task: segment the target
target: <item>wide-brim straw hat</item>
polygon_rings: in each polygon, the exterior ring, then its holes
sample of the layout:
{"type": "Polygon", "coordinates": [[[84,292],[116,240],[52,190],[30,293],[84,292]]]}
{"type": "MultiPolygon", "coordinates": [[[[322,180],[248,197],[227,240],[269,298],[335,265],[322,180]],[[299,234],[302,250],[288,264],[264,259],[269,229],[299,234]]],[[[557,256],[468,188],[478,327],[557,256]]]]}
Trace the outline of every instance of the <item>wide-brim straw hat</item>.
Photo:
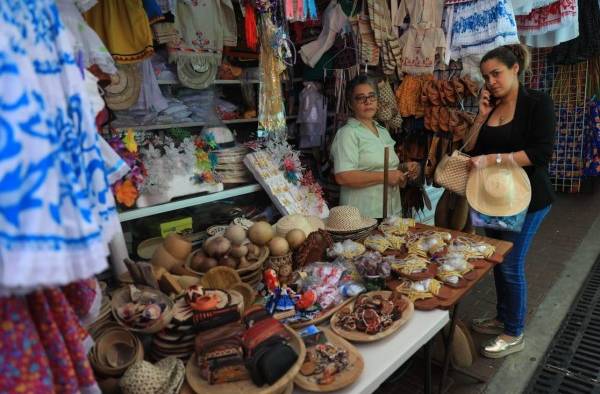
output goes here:
{"type": "Polygon", "coordinates": [[[105,87],[105,98],[107,106],[113,110],[124,110],[129,108],[135,104],[138,100],[141,88],[142,79],[139,67],[137,64],[117,64],[117,73],[111,76],[111,84],[105,87]]]}
{"type": "Polygon", "coordinates": [[[363,216],[358,208],[346,205],[344,206],[339,206],[332,208],[329,212],[329,216],[325,224],[325,230],[330,232],[345,233],[357,232],[376,225],[378,220],[363,216]]]}
{"type": "Polygon", "coordinates": [[[470,172],[467,184],[466,196],[470,206],[475,210],[483,214],[490,216],[512,216],[522,212],[527,209],[531,200],[531,187],[529,179],[525,171],[520,167],[513,165],[493,165],[480,169],[476,169],[470,172]]]}
{"type": "Polygon", "coordinates": [[[120,384],[123,394],[173,394],[178,393],[184,380],[185,372],[185,367],[182,361],[174,357],[168,357],[161,360],[154,365],[146,361],[135,362],[125,373],[121,379],[120,384]]]}
{"type": "Polygon", "coordinates": [[[296,214],[290,214],[282,217],[274,226],[277,235],[284,237],[286,236],[288,232],[294,229],[299,229],[303,231],[306,236],[315,231],[326,228],[324,222],[319,218],[315,216],[296,214]]]}
{"type": "Polygon", "coordinates": [[[194,89],[204,89],[210,86],[216,78],[218,67],[214,65],[209,61],[195,61],[191,59],[186,59],[184,58],[177,62],[177,72],[179,81],[185,86],[194,89]]]}

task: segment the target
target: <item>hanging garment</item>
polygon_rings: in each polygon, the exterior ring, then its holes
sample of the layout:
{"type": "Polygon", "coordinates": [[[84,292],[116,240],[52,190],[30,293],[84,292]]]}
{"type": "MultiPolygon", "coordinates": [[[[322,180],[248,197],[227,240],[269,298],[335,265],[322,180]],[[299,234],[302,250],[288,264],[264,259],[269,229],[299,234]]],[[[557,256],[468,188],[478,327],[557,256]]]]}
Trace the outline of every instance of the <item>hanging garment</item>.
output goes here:
{"type": "Polygon", "coordinates": [[[92,344],[91,338],[81,325],[80,320],[90,313],[100,295],[95,280],[86,280],[70,284],[62,289],[54,288],[39,290],[25,296],[0,297],[0,375],[0,393],[31,393],[42,394],[65,393],[73,394],[80,393],[90,394],[101,392],[96,383],[92,369],[87,358],[87,352],[92,344]]]}
{"type": "Polygon", "coordinates": [[[82,53],[83,63],[86,68],[90,67],[95,64],[99,66],[102,71],[108,74],[114,74],[117,72],[114,61],[109,51],[93,29],[87,23],[84,19],[76,3],[76,0],[58,0],[57,5],[60,12],[60,16],[66,27],[73,36],[74,52],[82,53]]]}
{"type": "Polygon", "coordinates": [[[444,0],[434,0],[426,2],[415,0],[403,0],[400,5],[395,15],[394,25],[401,26],[406,16],[410,16],[410,23],[408,29],[404,32],[400,38],[400,44],[403,49],[402,56],[402,71],[411,74],[428,74],[434,71],[436,51],[442,60],[444,57],[444,50],[446,46],[446,41],[444,32],[441,26],[444,7],[444,0]]]}
{"type": "Polygon", "coordinates": [[[557,0],[512,0],[513,11],[515,15],[527,15],[532,12],[532,10],[550,5],[557,0]]]}
{"type": "Polygon", "coordinates": [[[95,124],[95,114],[86,95],[82,73],[75,61],[71,36],[65,29],[54,2],[49,0],[31,2],[21,1],[0,2],[0,55],[3,59],[0,77],[0,117],[2,125],[2,142],[0,146],[0,257],[0,296],[28,292],[39,287],[61,285],[92,276],[106,269],[107,244],[120,227],[95,124]]]}
{"type": "Polygon", "coordinates": [[[386,0],[367,0],[368,11],[372,28],[374,33],[375,42],[381,51],[383,71],[385,75],[391,75],[395,73],[400,73],[402,61],[402,50],[400,41],[393,30],[392,24],[391,13],[386,0]]]}
{"type": "Polygon", "coordinates": [[[304,82],[304,87],[299,95],[299,105],[297,122],[299,126],[300,139],[299,148],[306,148],[321,147],[326,129],[327,113],[326,98],[321,94],[319,84],[314,82],[304,82]]]}
{"type": "Polygon", "coordinates": [[[598,29],[600,25],[600,4],[596,1],[578,0],[578,19],[579,37],[565,42],[553,48],[552,52],[549,56],[550,60],[558,64],[572,64],[583,61],[600,55],[600,34],[598,34],[598,29]]]}
{"type": "Polygon", "coordinates": [[[451,30],[451,59],[459,59],[467,55],[483,54],[499,46],[519,43],[516,23],[510,0],[480,0],[473,2],[454,5],[454,12],[451,30]]]}
{"type": "Polygon", "coordinates": [[[196,89],[203,89],[211,85],[216,77],[217,69],[222,59],[223,46],[237,46],[237,31],[235,15],[232,0],[177,0],[175,7],[175,25],[178,38],[167,44],[169,55],[169,62],[177,62],[178,76],[183,85],[196,89]]]}
{"type": "Polygon", "coordinates": [[[533,9],[531,13],[525,16],[516,16],[518,31],[521,38],[521,42],[532,47],[549,47],[558,45],[563,42],[576,38],[579,34],[578,13],[577,0],[561,0],[544,7],[533,9]]]}
{"type": "Polygon", "coordinates": [[[310,43],[303,45],[299,52],[303,62],[313,68],[321,58],[334,44],[336,35],[344,29],[348,23],[348,18],[336,0],[332,0],[324,11],[322,18],[322,29],[318,38],[310,43]]]}
{"type": "Polygon", "coordinates": [[[101,0],[95,6],[85,13],[85,18],[88,23],[97,33],[109,50],[116,62],[123,63],[137,62],[153,55],[152,33],[147,15],[140,0],[101,0]]]}
{"type": "Polygon", "coordinates": [[[528,16],[517,16],[517,24],[522,43],[535,48],[543,48],[552,47],[576,38],[579,36],[579,14],[576,0],[563,0],[544,7],[533,10],[528,16]]]}
{"type": "Polygon", "coordinates": [[[143,0],[143,6],[148,18],[151,25],[165,19],[163,15],[162,9],[156,0],[143,0]]]}
{"type": "Polygon", "coordinates": [[[142,84],[137,102],[129,110],[142,110],[152,112],[160,112],[164,110],[169,106],[161,91],[153,68],[151,59],[146,59],[140,64],[142,79],[142,84]]]}

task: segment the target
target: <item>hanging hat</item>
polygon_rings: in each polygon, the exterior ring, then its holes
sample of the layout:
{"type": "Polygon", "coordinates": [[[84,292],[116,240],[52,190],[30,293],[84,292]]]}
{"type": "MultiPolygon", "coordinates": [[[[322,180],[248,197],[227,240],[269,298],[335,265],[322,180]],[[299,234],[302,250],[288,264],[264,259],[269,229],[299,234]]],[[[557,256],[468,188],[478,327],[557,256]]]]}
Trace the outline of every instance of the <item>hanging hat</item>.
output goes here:
{"type": "Polygon", "coordinates": [[[476,169],[470,173],[467,184],[466,196],[470,206],[475,210],[483,214],[490,216],[512,216],[524,211],[528,206],[531,200],[531,187],[529,179],[525,171],[520,167],[513,165],[493,165],[480,169],[476,169]]]}
{"type": "Polygon", "coordinates": [[[325,225],[325,230],[331,232],[356,232],[376,225],[378,220],[362,216],[358,208],[351,206],[338,206],[331,209],[325,225]]]}
{"type": "Polygon", "coordinates": [[[209,59],[199,59],[199,60],[183,57],[178,59],[177,66],[178,80],[185,86],[194,89],[204,89],[210,86],[216,78],[218,67],[212,63],[209,59]]]}
{"type": "Polygon", "coordinates": [[[161,360],[154,365],[146,361],[137,362],[130,367],[121,378],[120,384],[123,394],[177,394],[184,380],[185,368],[182,361],[173,357],[168,357],[161,360]]]}
{"type": "Polygon", "coordinates": [[[275,225],[276,234],[282,237],[286,236],[288,232],[294,229],[301,229],[307,237],[311,233],[326,227],[323,222],[319,217],[297,214],[283,216],[275,225]]]}
{"type": "Polygon", "coordinates": [[[141,85],[141,76],[139,68],[137,64],[117,64],[117,73],[112,75],[111,76],[111,83],[105,89],[105,99],[108,107],[114,110],[124,110],[134,105],[137,101],[140,93],[141,85]]]}

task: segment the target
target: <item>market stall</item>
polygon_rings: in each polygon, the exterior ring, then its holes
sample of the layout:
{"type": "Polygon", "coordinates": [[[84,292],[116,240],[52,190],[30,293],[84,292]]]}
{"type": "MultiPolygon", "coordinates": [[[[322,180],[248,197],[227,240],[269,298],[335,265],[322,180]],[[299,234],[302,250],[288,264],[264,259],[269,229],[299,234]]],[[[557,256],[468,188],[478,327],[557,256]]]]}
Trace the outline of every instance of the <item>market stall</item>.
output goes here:
{"type": "MultiPolygon", "coordinates": [[[[474,123],[482,85],[479,62],[487,50],[521,41],[533,47],[556,46],[534,51],[534,68],[524,83],[551,92],[559,111],[559,140],[551,165],[553,185],[578,192],[584,163],[592,175],[598,158],[596,124],[585,121],[589,79],[598,90],[597,60],[568,66],[567,52],[585,60],[598,54],[591,21],[600,18],[600,7],[584,1],[543,1],[532,9],[524,1],[300,0],[45,0],[33,3],[17,0],[10,6],[0,3],[0,26],[7,56],[1,71],[0,113],[7,135],[0,145],[0,167],[7,176],[0,180],[0,304],[0,338],[11,338],[10,346],[0,348],[0,391],[142,393],[258,393],[326,392],[371,393],[421,348],[426,360],[424,391],[431,392],[431,347],[434,336],[450,323],[440,389],[444,388],[459,303],[511,251],[512,243],[479,236],[473,227],[509,226],[501,214],[486,212],[467,199],[468,158],[461,154],[474,123]],[[377,172],[375,183],[361,184],[363,205],[343,203],[355,185],[341,182],[340,169],[377,172]],[[376,102],[370,118],[375,140],[351,114],[376,102]],[[371,163],[360,163],[356,139],[336,140],[342,134],[365,137],[371,163]],[[350,80],[362,75],[371,91],[354,96],[350,80]],[[474,19],[490,21],[485,26],[471,23],[474,19]],[[575,122],[567,113],[575,108],[575,122]]],[[[503,174],[485,174],[501,186],[503,174]]],[[[525,186],[516,194],[530,198],[525,186]]]]}

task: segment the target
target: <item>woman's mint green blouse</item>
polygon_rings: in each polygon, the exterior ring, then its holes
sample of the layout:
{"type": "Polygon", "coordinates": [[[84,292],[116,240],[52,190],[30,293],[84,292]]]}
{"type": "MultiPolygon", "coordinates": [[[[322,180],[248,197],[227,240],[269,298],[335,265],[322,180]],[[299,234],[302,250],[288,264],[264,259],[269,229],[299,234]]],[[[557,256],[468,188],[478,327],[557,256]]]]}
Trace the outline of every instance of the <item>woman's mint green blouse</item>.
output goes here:
{"type": "MultiPolygon", "coordinates": [[[[394,170],[399,167],[400,161],[394,150],[395,141],[391,137],[388,131],[376,122],[379,136],[377,136],[356,119],[350,118],[346,124],[337,133],[332,144],[331,153],[333,160],[335,174],[348,171],[363,171],[384,172],[384,150],[386,146],[390,147],[389,160],[389,169],[394,170]]],[[[340,205],[350,205],[358,208],[363,215],[373,218],[381,218],[383,214],[383,184],[366,187],[356,188],[341,186],[340,195],[340,205]]],[[[388,187],[388,214],[399,214],[401,210],[400,192],[398,187],[388,187]]]]}

